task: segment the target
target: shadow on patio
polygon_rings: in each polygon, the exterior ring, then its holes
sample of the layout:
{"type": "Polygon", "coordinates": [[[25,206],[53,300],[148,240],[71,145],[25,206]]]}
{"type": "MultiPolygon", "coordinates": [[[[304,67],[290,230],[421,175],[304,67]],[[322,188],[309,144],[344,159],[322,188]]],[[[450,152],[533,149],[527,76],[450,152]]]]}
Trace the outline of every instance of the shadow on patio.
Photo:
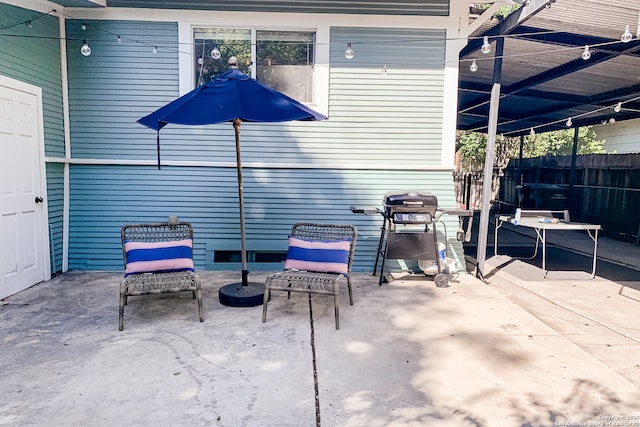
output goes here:
{"type": "MultiPolygon", "coordinates": [[[[556,422],[599,421],[598,416],[640,414],[638,386],[543,321],[508,298],[505,293],[468,275],[461,275],[447,288],[436,288],[431,280],[400,280],[378,287],[376,278],[362,272],[354,275],[354,306],[349,306],[345,293],[341,294],[341,330],[335,330],[331,297],[274,294],[266,323],[261,323],[261,307],[235,308],[219,305],[217,288],[235,280],[237,272],[199,272],[204,282],[205,322],[199,323],[196,304],[188,293],[131,298],[125,312],[125,330],[118,333],[118,288],[121,275],[115,272],[70,272],[1,301],[0,317],[3,344],[0,361],[5,371],[1,385],[0,425],[34,425],[275,426],[548,426],[556,422]]],[[[254,273],[254,281],[263,280],[266,274],[254,273]]],[[[637,354],[638,345],[628,347],[631,354],[637,354]]],[[[603,335],[594,335],[593,341],[608,339],[603,335]]]]}

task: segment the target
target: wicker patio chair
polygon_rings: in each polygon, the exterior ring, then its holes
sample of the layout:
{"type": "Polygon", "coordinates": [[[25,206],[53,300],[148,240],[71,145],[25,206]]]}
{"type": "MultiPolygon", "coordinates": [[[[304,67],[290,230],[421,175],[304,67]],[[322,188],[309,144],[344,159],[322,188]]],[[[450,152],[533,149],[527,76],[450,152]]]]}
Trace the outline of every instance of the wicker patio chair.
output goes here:
{"type": "Polygon", "coordinates": [[[193,229],[191,224],[186,222],[139,224],[130,224],[122,227],[121,234],[125,276],[120,285],[119,324],[119,330],[123,331],[124,319],[124,307],[128,302],[128,297],[133,296],[190,291],[197,302],[200,322],[204,321],[203,315],[201,282],[193,267],[193,229]]]}
{"type": "Polygon", "coordinates": [[[357,236],[357,229],[351,225],[320,224],[310,223],[296,223],[292,229],[288,257],[285,269],[291,258],[291,238],[298,239],[321,245],[348,241],[344,252],[348,253],[343,272],[325,272],[326,268],[319,266],[320,271],[313,271],[314,266],[322,257],[316,259],[307,259],[310,268],[305,271],[301,269],[290,269],[270,275],[266,280],[263,307],[262,321],[266,323],[267,308],[271,295],[271,291],[287,291],[290,298],[291,292],[297,292],[330,295],[334,297],[335,323],[336,329],[339,329],[339,285],[342,278],[346,277],[350,305],[353,305],[353,300],[351,280],[351,269],[355,251],[357,236]]]}

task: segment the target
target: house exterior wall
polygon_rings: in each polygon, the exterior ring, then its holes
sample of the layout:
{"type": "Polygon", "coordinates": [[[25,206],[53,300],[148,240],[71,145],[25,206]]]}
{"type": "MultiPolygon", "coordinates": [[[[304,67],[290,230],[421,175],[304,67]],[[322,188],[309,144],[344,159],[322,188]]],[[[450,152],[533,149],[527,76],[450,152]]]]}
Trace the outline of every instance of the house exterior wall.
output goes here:
{"type": "Polygon", "coordinates": [[[635,119],[606,125],[594,126],[594,130],[596,131],[597,139],[605,141],[604,146],[607,152],[621,154],[640,153],[640,119],[635,119]]]}
{"type": "MultiPolygon", "coordinates": [[[[0,35],[0,74],[42,88],[45,156],[64,156],[63,106],[62,95],[61,59],[57,17],[47,15],[39,17],[42,13],[6,4],[0,2],[0,28],[5,28],[0,35]],[[33,19],[31,29],[22,23],[33,19]],[[7,36],[1,34],[12,34],[7,36]]],[[[48,211],[50,234],[51,272],[60,271],[62,267],[63,235],[62,184],[62,168],[48,163],[46,170],[48,193],[48,211]]]]}
{"type": "MultiPolygon", "coordinates": [[[[239,250],[239,235],[236,165],[233,130],[230,124],[195,127],[168,126],[160,133],[163,169],[156,168],[156,134],[137,124],[136,120],[180,95],[180,57],[188,47],[178,44],[180,26],[195,20],[193,13],[174,11],[169,15],[156,11],[133,12],[121,10],[114,13],[75,11],[66,21],[70,151],[65,154],[63,142],[48,160],[49,197],[64,203],[59,185],[64,182],[64,164],[68,164],[68,268],[122,270],[119,230],[125,223],[164,221],[171,214],[194,224],[196,269],[239,269],[239,262],[213,262],[215,252],[239,250]],[[79,51],[83,38],[88,40],[93,53],[85,58],[79,51]],[[158,54],[151,53],[152,46],[158,46],[158,54]],[[118,34],[124,42],[115,42],[118,34]]],[[[452,87],[445,96],[447,29],[415,19],[405,28],[403,19],[382,24],[377,17],[369,26],[366,19],[350,20],[355,26],[336,16],[336,25],[327,24],[331,41],[328,56],[328,120],[320,122],[296,122],[276,124],[243,123],[241,132],[247,243],[249,251],[285,251],[291,224],[300,221],[354,223],[360,233],[354,269],[369,272],[374,263],[382,217],[352,215],[349,206],[380,206],[385,191],[417,188],[437,194],[441,206],[455,206],[454,189],[447,146],[455,140],[443,141],[444,102],[457,91],[452,87]],[[343,57],[347,41],[353,41],[357,56],[349,62],[343,57]]],[[[459,256],[461,245],[455,241],[457,218],[446,218],[448,237],[459,256]]],[[[217,25],[215,15],[198,14],[199,24],[217,25]]],[[[282,264],[250,263],[250,269],[280,268],[282,264]]],[[[323,22],[332,22],[332,17],[323,16],[323,22]]]]}
{"type": "MultiPolygon", "coordinates": [[[[406,2],[381,2],[377,0],[360,0],[356,2],[346,2],[342,0],[303,1],[277,2],[265,0],[236,0],[232,2],[190,2],[186,4],[172,0],[153,0],[153,7],[157,9],[185,9],[197,3],[203,9],[223,11],[273,12],[322,13],[397,15],[447,16],[449,8],[449,0],[414,1],[406,2]]],[[[112,7],[119,7],[140,8],[149,7],[149,0],[109,0],[108,4],[112,7]]]]}

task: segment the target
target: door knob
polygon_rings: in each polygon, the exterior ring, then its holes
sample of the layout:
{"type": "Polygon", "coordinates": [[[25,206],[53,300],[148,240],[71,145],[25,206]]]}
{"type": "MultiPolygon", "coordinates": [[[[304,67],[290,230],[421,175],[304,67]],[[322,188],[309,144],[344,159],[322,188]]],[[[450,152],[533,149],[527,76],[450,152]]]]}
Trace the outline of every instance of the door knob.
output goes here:
{"type": "Polygon", "coordinates": [[[36,196],[35,199],[35,203],[41,203],[43,202],[43,198],[42,197],[36,196]]]}

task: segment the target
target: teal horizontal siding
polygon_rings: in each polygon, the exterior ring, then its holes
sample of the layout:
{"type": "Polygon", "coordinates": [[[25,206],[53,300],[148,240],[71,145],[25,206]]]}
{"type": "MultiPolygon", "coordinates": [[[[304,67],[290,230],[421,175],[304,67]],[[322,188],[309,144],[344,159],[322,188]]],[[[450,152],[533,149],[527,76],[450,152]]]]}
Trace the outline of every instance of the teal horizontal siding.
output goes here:
{"type": "MultiPolygon", "coordinates": [[[[452,175],[447,171],[420,171],[416,169],[441,165],[442,107],[444,96],[444,32],[429,30],[335,28],[331,30],[329,119],[321,122],[296,122],[275,124],[243,123],[241,127],[242,160],[246,166],[244,170],[245,209],[248,250],[286,251],[286,237],[294,223],[302,221],[356,224],[360,231],[355,270],[372,271],[382,218],[352,215],[350,205],[381,205],[385,191],[412,188],[436,193],[442,206],[455,206],[452,175]],[[399,48],[388,57],[376,53],[375,44],[357,46],[356,59],[345,63],[343,42],[353,40],[386,43],[411,39],[413,48],[399,48]],[[380,73],[385,63],[389,67],[386,77],[380,73]],[[254,164],[279,165],[262,169],[254,164]]],[[[198,269],[236,268],[240,265],[213,264],[213,252],[240,250],[240,236],[236,173],[235,167],[194,167],[108,166],[71,164],[69,268],[122,270],[119,230],[125,223],[165,221],[170,214],[193,223],[196,232],[194,258],[198,269]]],[[[73,158],[139,160],[156,160],[156,133],[136,124],[136,120],[179,96],[177,52],[170,49],[177,41],[177,25],[168,23],[97,21],[92,23],[114,33],[149,40],[160,35],[165,47],[153,56],[148,46],[116,42],[103,34],[80,33],[79,22],[67,22],[67,31],[77,37],[88,37],[94,53],[89,57],[80,56],[78,43],[69,49],[70,107],[73,158]]],[[[236,164],[233,127],[229,123],[198,127],[168,126],[160,132],[163,161],[206,161],[236,164]]],[[[449,239],[455,238],[456,219],[447,219],[449,239]]]]}
{"type": "MultiPolygon", "coordinates": [[[[298,165],[337,162],[378,167],[440,164],[444,65],[444,31],[430,30],[332,28],[329,119],[321,122],[259,123],[243,123],[241,130],[243,162],[292,163],[298,165]],[[367,40],[352,62],[345,63],[341,40],[367,40]],[[377,43],[384,43],[392,52],[389,58],[376,49],[377,43]],[[388,74],[383,77],[380,73],[384,64],[388,64],[388,74]],[[421,64],[416,64],[416,57],[420,58],[421,64]]],[[[67,21],[67,30],[74,38],[87,37],[94,48],[90,57],[82,57],[77,51],[80,43],[69,50],[72,153],[74,158],[152,160],[156,159],[156,133],[136,123],[137,119],[178,97],[177,26],[172,23],[93,21],[85,33],[79,30],[80,21],[67,21]],[[91,25],[106,29],[114,34],[126,34],[132,38],[163,43],[167,47],[154,56],[148,46],[135,43],[116,43],[114,36],[95,30],[91,25]]],[[[160,132],[163,160],[235,162],[234,132],[230,123],[193,127],[169,125],[160,132]]]]}
{"type": "Polygon", "coordinates": [[[0,74],[42,88],[45,152],[47,156],[64,156],[64,143],[61,66],[58,27],[58,18],[54,16],[43,16],[35,20],[42,13],[9,5],[4,3],[0,3],[0,28],[9,27],[0,31],[0,74]],[[32,28],[28,28],[23,22],[33,19],[32,28]]]}
{"type": "Polygon", "coordinates": [[[178,59],[177,24],[162,22],[92,21],[66,20],[68,40],[67,45],[72,153],[73,157],[90,158],[114,158],[149,159],[155,157],[155,134],[137,123],[138,119],[178,96],[178,59]],[[79,52],[83,39],[87,39],[93,53],[86,58],[79,52]],[[158,54],[151,53],[153,46],[158,46],[158,54]],[[82,32],[81,25],[84,21],[88,28],[82,32]],[[117,35],[121,36],[122,42],[117,43],[117,35]]]}
{"type": "MultiPolygon", "coordinates": [[[[198,269],[230,267],[212,265],[211,250],[240,250],[240,235],[236,172],[235,168],[199,168],[165,167],[161,170],[151,167],[93,166],[71,165],[70,231],[69,264],[70,269],[122,270],[122,257],[119,232],[123,224],[164,221],[172,214],[195,225],[194,258],[198,269]]],[[[455,207],[455,201],[451,173],[445,172],[392,171],[387,172],[371,171],[244,169],[244,194],[248,250],[286,250],[286,239],[293,223],[306,221],[355,224],[360,234],[354,270],[372,271],[382,218],[378,216],[364,216],[351,214],[350,205],[382,207],[382,197],[387,191],[410,188],[434,192],[441,206],[455,207]]],[[[450,239],[455,239],[456,223],[447,218],[450,239]]]]}
{"type": "MultiPolygon", "coordinates": [[[[331,32],[330,123],[337,129],[344,129],[350,143],[366,149],[378,164],[437,165],[441,163],[442,125],[443,120],[445,35],[443,31],[434,30],[379,29],[365,28],[333,28],[331,32]],[[348,61],[344,56],[344,48],[347,42],[352,42],[356,57],[348,61]],[[386,64],[386,74],[382,73],[386,64]]],[[[356,157],[361,150],[346,148],[347,153],[356,157]]]]}
{"type": "MultiPolygon", "coordinates": [[[[377,70],[379,75],[386,63],[390,72],[399,69],[417,70],[422,69],[443,69],[445,61],[445,45],[446,31],[437,29],[375,28],[359,27],[332,27],[331,32],[331,45],[330,60],[332,67],[371,67],[377,70]],[[353,59],[346,59],[344,53],[347,43],[351,43],[355,55],[353,59]]],[[[380,75],[380,85],[387,79],[380,75]]]]}
{"type": "Polygon", "coordinates": [[[46,169],[48,214],[49,223],[51,268],[52,274],[62,272],[63,244],[63,201],[64,194],[63,190],[64,170],[64,165],[60,164],[50,163],[46,165],[46,169]]]}

